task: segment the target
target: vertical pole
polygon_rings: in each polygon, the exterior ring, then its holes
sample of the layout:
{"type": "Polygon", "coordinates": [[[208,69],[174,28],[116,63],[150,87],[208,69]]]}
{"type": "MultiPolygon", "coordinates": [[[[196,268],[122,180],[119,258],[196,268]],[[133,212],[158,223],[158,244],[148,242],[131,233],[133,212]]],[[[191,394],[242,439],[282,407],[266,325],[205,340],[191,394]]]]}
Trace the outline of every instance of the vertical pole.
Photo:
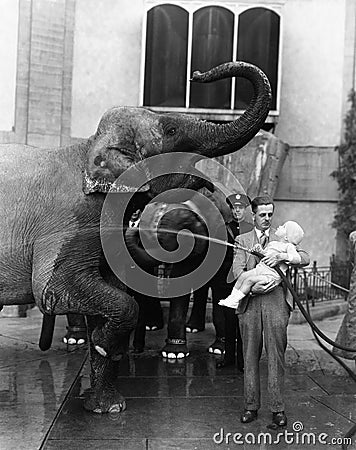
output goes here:
{"type": "Polygon", "coordinates": [[[313,261],[313,266],[312,270],[313,276],[312,295],[312,306],[315,306],[316,288],[316,279],[315,275],[317,274],[317,261],[313,261]]]}

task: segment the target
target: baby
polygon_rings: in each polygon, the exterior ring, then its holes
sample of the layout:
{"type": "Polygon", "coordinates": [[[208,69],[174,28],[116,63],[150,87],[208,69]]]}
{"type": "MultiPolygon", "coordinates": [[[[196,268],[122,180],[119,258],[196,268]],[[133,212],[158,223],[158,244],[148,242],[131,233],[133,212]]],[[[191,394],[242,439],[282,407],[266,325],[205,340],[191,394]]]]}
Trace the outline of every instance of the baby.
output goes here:
{"type": "MultiPolygon", "coordinates": [[[[253,248],[266,256],[270,256],[278,254],[282,254],[283,258],[285,262],[281,263],[279,267],[285,273],[288,268],[286,262],[296,264],[301,263],[301,258],[295,247],[303,240],[304,232],[300,225],[293,221],[288,221],[277,228],[275,234],[279,239],[269,242],[263,251],[259,244],[253,248]]],[[[237,280],[235,285],[232,290],[231,294],[225,299],[219,300],[219,305],[237,309],[241,301],[250,291],[254,284],[261,281],[267,283],[271,282],[271,288],[275,287],[281,282],[281,278],[277,271],[271,267],[260,261],[255,268],[241,273],[237,280]]]]}

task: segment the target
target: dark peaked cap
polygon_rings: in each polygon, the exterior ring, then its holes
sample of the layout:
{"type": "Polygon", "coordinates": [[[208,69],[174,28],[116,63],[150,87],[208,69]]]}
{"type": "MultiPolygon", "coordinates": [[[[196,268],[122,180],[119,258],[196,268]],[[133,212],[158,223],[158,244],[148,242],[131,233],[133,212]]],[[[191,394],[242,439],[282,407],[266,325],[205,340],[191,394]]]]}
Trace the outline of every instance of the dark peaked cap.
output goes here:
{"type": "Polygon", "coordinates": [[[231,206],[240,205],[246,207],[250,205],[250,201],[249,197],[243,194],[232,194],[227,197],[227,201],[231,206]]]}

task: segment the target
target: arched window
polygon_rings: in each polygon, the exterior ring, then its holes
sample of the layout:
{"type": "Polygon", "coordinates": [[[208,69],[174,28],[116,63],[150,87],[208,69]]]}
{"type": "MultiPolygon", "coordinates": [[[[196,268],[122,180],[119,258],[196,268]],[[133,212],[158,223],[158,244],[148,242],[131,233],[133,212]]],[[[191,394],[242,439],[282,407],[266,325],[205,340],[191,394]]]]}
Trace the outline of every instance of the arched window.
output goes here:
{"type": "MultiPolygon", "coordinates": [[[[142,104],[163,111],[173,111],[177,107],[196,114],[203,114],[214,120],[229,120],[230,115],[236,115],[236,110],[244,110],[250,102],[253,94],[252,85],[245,79],[228,79],[206,84],[190,83],[189,78],[194,70],[205,71],[222,63],[235,60],[247,61],[260,67],[269,78],[272,89],[272,114],[268,117],[272,121],[278,106],[278,82],[280,27],[280,17],[275,7],[271,9],[260,6],[246,8],[246,2],[227,3],[219,2],[219,6],[206,4],[205,0],[175,0],[174,4],[162,3],[158,0],[147,0],[148,4],[157,3],[154,7],[148,9],[146,25],[146,45],[142,104]]],[[[259,0],[263,3],[268,0],[259,0]]]]}
{"type": "MultiPolygon", "coordinates": [[[[266,8],[258,7],[249,9],[239,15],[238,28],[238,34],[237,59],[254,64],[263,70],[268,77],[272,88],[272,105],[271,110],[276,109],[278,70],[279,39],[280,19],[276,13],[266,8]]],[[[236,84],[235,99],[235,109],[244,109],[249,103],[253,94],[252,85],[246,80],[240,78],[236,84]]]]}
{"type": "MultiPolygon", "coordinates": [[[[195,12],[193,18],[193,29],[191,65],[192,71],[197,69],[201,71],[205,71],[224,62],[231,61],[233,53],[233,33],[234,17],[232,12],[222,7],[209,6],[209,7],[202,8],[195,12]]],[[[204,84],[193,83],[191,86],[189,106],[195,108],[214,108],[223,109],[230,108],[231,100],[231,79],[229,79],[210,84],[204,84]]]]}
{"type": "Polygon", "coordinates": [[[152,8],[148,13],[147,18],[147,28],[144,95],[144,104],[148,106],[185,106],[186,84],[187,58],[188,18],[188,13],[181,7],[166,4],[152,8]]]}

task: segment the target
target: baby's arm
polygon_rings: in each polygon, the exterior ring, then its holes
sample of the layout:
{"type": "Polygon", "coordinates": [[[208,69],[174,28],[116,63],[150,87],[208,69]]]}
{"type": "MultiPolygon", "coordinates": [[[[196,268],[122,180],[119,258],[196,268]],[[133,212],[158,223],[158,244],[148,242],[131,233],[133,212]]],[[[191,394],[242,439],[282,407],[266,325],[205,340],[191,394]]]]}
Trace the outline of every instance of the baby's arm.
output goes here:
{"type": "Polygon", "coordinates": [[[286,253],[287,255],[286,262],[288,262],[292,264],[300,264],[301,262],[301,257],[297,251],[295,245],[294,245],[290,243],[286,245],[286,253]]]}

